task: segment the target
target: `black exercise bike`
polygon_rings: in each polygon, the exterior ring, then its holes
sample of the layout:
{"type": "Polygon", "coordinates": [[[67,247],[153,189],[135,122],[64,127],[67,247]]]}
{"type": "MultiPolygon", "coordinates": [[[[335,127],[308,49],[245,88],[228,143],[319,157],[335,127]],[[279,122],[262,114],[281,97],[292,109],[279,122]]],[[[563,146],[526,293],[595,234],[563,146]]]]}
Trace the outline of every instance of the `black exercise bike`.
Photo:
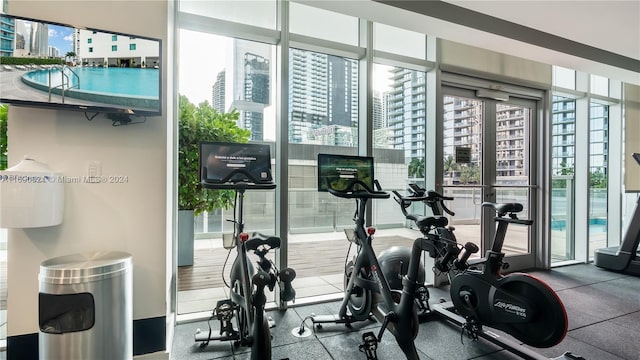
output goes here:
{"type": "MultiPolygon", "coordinates": [[[[328,191],[333,195],[342,198],[356,200],[355,227],[352,235],[347,238],[358,246],[356,258],[346,263],[344,297],[337,315],[312,315],[311,319],[315,326],[319,327],[324,323],[339,323],[348,324],[369,319],[373,315],[382,325],[377,335],[372,332],[363,333],[363,342],[359,349],[365,353],[368,359],[376,359],[377,346],[386,330],[393,334],[400,348],[408,359],[419,359],[414,342],[419,328],[417,300],[421,302],[427,302],[428,291],[419,275],[425,276],[420,259],[422,252],[429,249],[429,241],[421,238],[415,240],[408,261],[401,266],[407,269],[405,276],[399,281],[399,274],[393,264],[392,258],[377,257],[372,247],[373,236],[376,230],[371,227],[365,228],[365,216],[367,205],[371,199],[386,199],[390,197],[389,193],[381,191],[376,180],[377,191],[370,189],[364,182],[357,180],[350,181],[345,190],[340,191],[331,187],[331,183],[327,180],[328,191]],[[401,284],[401,288],[396,289],[394,284],[401,284]]],[[[430,226],[446,226],[446,218],[430,218],[422,221],[430,226]]]]}
{"type": "MultiPolygon", "coordinates": [[[[457,243],[452,226],[433,226],[427,217],[408,214],[406,210],[412,202],[421,201],[431,208],[435,216],[442,215],[442,211],[454,214],[444,206],[444,200],[452,200],[433,191],[428,192],[412,184],[409,196],[402,196],[394,191],[396,199],[407,219],[414,221],[429,244],[429,255],[435,259],[434,271],[445,273],[449,277],[451,302],[433,305],[434,311],[459,324],[466,333],[475,339],[479,335],[488,335],[481,327],[486,326],[503,331],[527,345],[540,348],[552,347],[562,341],[566,335],[568,322],[563,304],[556,294],[547,284],[532,276],[522,273],[501,274],[501,270],[506,270],[508,266],[504,261],[503,245],[508,224],[532,225],[534,221],[518,219],[517,214],[523,210],[523,206],[518,203],[499,204],[488,202],[483,203],[481,207],[491,209],[496,212],[495,220],[497,227],[492,246],[484,258],[468,261],[469,257],[480,249],[474,244],[470,242],[462,246],[457,243]]],[[[516,345],[509,350],[527,358],[541,358],[516,345]]],[[[495,334],[489,334],[489,340],[495,340],[495,334]]],[[[502,338],[498,344],[505,345],[502,338]]]]}
{"type": "Polygon", "coordinates": [[[294,269],[288,268],[279,271],[275,266],[266,256],[270,250],[280,248],[280,238],[273,236],[267,236],[257,233],[249,234],[244,232],[243,209],[244,194],[246,190],[259,189],[266,190],[276,188],[276,183],[250,183],[242,181],[229,183],[222,181],[216,184],[206,183],[200,184],[206,189],[230,189],[235,191],[234,220],[228,220],[234,222],[233,246],[238,252],[230,272],[230,299],[219,300],[209,320],[217,319],[220,323],[219,335],[214,334],[210,325],[207,333],[199,332],[195,333],[195,341],[200,343],[200,347],[206,347],[211,340],[228,341],[234,341],[234,345],[251,347],[251,360],[271,360],[271,338],[269,321],[265,314],[264,309],[266,301],[265,286],[272,292],[278,280],[281,282],[280,295],[282,301],[289,301],[295,299],[295,292],[291,283],[296,275],[294,269]],[[258,257],[256,272],[247,255],[250,250],[258,257]],[[236,327],[231,321],[236,318],[236,327]]]}

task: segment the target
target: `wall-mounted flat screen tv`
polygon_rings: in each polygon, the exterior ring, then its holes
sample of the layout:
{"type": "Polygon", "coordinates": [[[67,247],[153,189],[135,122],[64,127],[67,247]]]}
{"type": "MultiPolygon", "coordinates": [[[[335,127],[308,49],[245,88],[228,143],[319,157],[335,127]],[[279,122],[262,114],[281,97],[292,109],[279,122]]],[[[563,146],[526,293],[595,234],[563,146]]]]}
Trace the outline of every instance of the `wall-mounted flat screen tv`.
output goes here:
{"type": "Polygon", "coordinates": [[[101,112],[145,116],[161,115],[161,40],[138,35],[76,27],[53,22],[0,14],[0,103],[91,112],[101,112]]]}
{"type": "MultiPolygon", "coordinates": [[[[374,163],[372,157],[342,155],[330,154],[318,154],[318,191],[323,192],[328,191],[328,181],[331,185],[332,189],[339,191],[348,191],[354,180],[359,180],[369,187],[370,190],[374,190],[374,163]]],[[[356,185],[352,190],[356,190],[360,187],[356,185]]]]}

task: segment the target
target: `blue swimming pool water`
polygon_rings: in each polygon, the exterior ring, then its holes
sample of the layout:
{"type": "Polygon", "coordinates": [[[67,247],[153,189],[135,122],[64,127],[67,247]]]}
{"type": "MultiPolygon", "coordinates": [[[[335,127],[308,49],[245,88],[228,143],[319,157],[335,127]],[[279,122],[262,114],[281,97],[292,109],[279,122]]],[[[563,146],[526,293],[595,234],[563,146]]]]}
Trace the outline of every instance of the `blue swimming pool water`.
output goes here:
{"type": "MultiPolygon", "coordinates": [[[[79,78],[80,86],[80,91],[85,91],[114,94],[128,96],[139,96],[155,98],[159,98],[159,69],[151,68],[117,68],[115,67],[107,68],[78,67],[72,69],[79,77],[73,76],[67,69],[65,73],[76,87],[79,78]]],[[[41,70],[29,72],[26,76],[33,80],[45,85],[49,85],[49,70],[41,70]]],[[[55,86],[61,85],[62,77],[59,70],[52,70],[51,83],[55,86]]]]}
{"type": "MultiPolygon", "coordinates": [[[[592,233],[603,233],[607,232],[607,226],[606,219],[602,219],[598,218],[599,219],[589,219],[589,231],[592,233]]],[[[551,226],[552,230],[558,230],[562,231],[566,229],[566,220],[553,220],[551,226]]]]}

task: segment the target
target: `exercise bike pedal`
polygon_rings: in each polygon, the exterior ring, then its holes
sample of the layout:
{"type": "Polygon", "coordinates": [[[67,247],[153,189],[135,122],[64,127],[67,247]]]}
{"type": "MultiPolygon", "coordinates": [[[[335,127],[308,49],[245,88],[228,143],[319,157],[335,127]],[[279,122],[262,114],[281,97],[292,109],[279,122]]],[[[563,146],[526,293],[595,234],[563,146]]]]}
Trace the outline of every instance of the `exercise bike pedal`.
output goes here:
{"type": "Polygon", "coordinates": [[[377,360],[377,354],[376,352],[378,344],[378,340],[373,332],[367,332],[362,335],[362,343],[359,347],[359,352],[364,352],[368,360],[377,360]]]}
{"type": "Polygon", "coordinates": [[[213,311],[213,314],[220,323],[220,334],[226,334],[233,338],[237,333],[237,331],[233,329],[232,320],[236,311],[237,305],[229,299],[218,301],[213,311]]]}

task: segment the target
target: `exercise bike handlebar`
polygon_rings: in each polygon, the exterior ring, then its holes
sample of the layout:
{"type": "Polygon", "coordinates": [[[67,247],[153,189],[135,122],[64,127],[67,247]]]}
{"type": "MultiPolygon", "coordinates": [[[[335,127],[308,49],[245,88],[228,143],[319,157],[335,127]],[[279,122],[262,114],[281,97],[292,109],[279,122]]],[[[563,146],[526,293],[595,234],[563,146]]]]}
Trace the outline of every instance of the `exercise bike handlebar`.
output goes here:
{"type": "MultiPolygon", "coordinates": [[[[343,198],[347,198],[352,199],[352,198],[361,199],[385,199],[390,197],[390,194],[384,191],[377,191],[373,190],[366,184],[360,180],[352,180],[348,185],[345,190],[336,190],[331,186],[331,182],[329,178],[326,179],[327,184],[327,188],[328,192],[335,196],[343,198]],[[357,185],[361,188],[355,189],[357,185]]],[[[376,179],[375,183],[379,188],[379,184],[376,179]]]]}
{"type": "Polygon", "coordinates": [[[425,196],[425,190],[420,188],[414,184],[410,184],[410,189],[408,189],[412,194],[409,196],[402,196],[397,191],[393,191],[396,197],[394,199],[401,207],[403,214],[407,216],[406,210],[410,205],[411,202],[421,201],[430,207],[436,216],[442,215],[440,209],[453,217],[456,213],[447,208],[444,202],[445,200],[450,201],[455,199],[452,197],[447,197],[433,190],[427,191],[425,196]]]}

